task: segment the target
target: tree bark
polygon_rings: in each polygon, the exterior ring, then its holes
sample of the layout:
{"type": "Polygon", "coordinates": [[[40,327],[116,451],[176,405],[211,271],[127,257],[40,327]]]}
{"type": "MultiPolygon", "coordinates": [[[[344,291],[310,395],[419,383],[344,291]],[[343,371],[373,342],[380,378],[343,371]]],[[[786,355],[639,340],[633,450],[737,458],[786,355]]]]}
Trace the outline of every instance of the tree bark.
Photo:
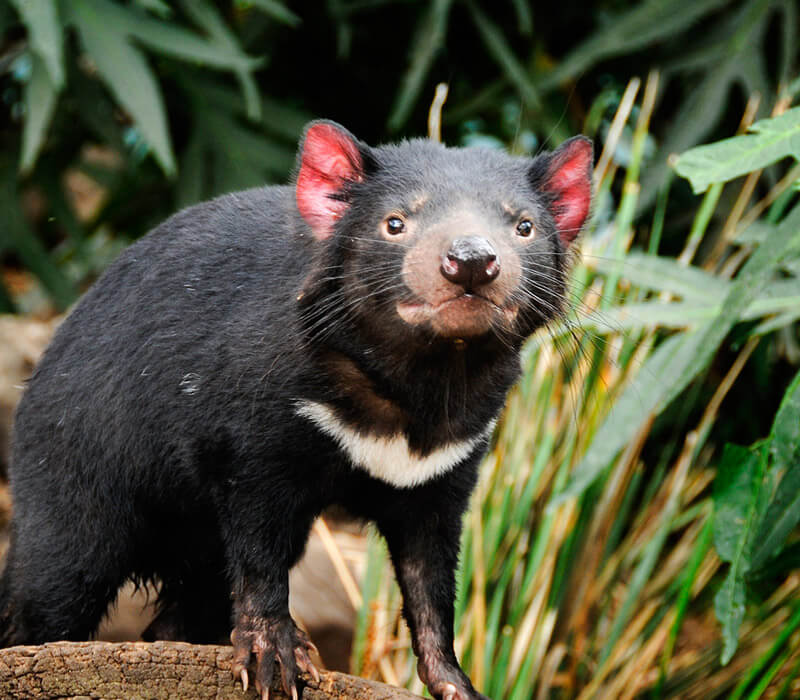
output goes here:
{"type": "MultiPolygon", "coordinates": [[[[239,682],[234,683],[230,669],[233,648],[226,646],[210,646],[171,642],[142,643],[138,642],[113,643],[101,642],[57,642],[36,646],[20,646],[0,650],[0,698],[12,698],[20,700],[86,700],[97,698],[129,700],[139,698],[150,700],[255,699],[257,695],[252,686],[245,695],[239,682]]],[[[336,672],[322,672],[319,685],[306,675],[302,676],[305,683],[301,697],[305,700],[386,700],[390,698],[404,700],[419,700],[418,696],[407,691],[336,672]]],[[[286,699],[276,673],[271,698],[286,699]]]]}

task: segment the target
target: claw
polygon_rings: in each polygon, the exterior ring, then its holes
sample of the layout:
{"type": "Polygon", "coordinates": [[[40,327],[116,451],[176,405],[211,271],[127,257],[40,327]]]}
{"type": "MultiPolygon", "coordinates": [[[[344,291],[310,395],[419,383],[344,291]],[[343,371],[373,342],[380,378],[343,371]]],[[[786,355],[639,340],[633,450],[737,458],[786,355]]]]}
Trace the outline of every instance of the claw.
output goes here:
{"type": "Polygon", "coordinates": [[[295,651],[295,659],[298,666],[301,670],[311,675],[311,676],[317,684],[320,682],[320,674],[310,659],[306,649],[296,648],[295,651]]]}
{"type": "Polygon", "coordinates": [[[309,674],[318,685],[321,676],[309,657],[309,649],[317,650],[307,639],[305,633],[298,629],[289,616],[274,618],[248,617],[244,614],[238,622],[231,636],[234,648],[234,656],[231,668],[235,680],[241,678],[243,690],[247,691],[249,684],[247,668],[254,662],[253,686],[260,700],[270,700],[270,686],[273,681],[276,662],[279,666],[282,685],[286,695],[292,700],[299,700],[297,681],[298,669],[309,674]]]}
{"type": "Polygon", "coordinates": [[[320,684],[320,673],[316,667],[313,663],[309,663],[307,670],[314,679],[315,683],[320,684]]]}
{"type": "Polygon", "coordinates": [[[456,696],[457,691],[455,686],[451,683],[447,683],[443,689],[442,696],[442,700],[454,700],[456,696]]]}

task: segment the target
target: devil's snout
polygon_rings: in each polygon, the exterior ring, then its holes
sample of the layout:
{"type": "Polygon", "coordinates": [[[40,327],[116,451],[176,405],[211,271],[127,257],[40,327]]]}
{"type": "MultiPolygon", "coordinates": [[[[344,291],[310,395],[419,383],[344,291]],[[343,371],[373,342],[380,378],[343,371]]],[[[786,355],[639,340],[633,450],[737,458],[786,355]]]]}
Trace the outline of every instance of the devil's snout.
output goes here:
{"type": "Polygon", "coordinates": [[[493,281],[500,274],[500,264],[493,246],[486,238],[479,236],[457,237],[453,240],[448,251],[442,258],[440,269],[442,275],[452,283],[463,286],[466,290],[470,290],[493,281]]]}

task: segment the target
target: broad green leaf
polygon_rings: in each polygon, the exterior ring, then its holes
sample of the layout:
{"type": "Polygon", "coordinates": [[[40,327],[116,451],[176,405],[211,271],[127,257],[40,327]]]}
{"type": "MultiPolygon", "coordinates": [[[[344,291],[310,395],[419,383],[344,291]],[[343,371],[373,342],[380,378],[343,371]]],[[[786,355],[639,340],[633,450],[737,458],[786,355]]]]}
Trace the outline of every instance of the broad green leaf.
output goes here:
{"type": "Polygon", "coordinates": [[[768,245],[759,246],[743,266],[723,301],[721,312],[714,322],[707,327],[703,335],[699,353],[692,366],[687,367],[678,381],[678,385],[685,386],[710,363],[720,344],[731,329],[741,318],[752,301],[770,281],[785,257],[800,248],[800,205],[796,205],[778,226],[768,245]]]}
{"type": "Polygon", "coordinates": [[[36,54],[32,54],[32,71],[29,79],[24,88],[23,98],[25,106],[25,120],[22,138],[22,148],[19,168],[21,173],[25,174],[31,171],[45,142],[46,136],[56,105],[58,93],[58,89],[51,79],[51,75],[47,69],[42,58],[36,54]]]}
{"type": "Polygon", "coordinates": [[[99,21],[103,21],[114,36],[121,36],[127,39],[132,38],[143,45],[160,53],[204,66],[221,69],[250,71],[255,69],[263,63],[262,59],[250,57],[244,53],[236,46],[224,45],[210,41],[189,30],[183,28],[173,23],[160,20],[146,14],[106,0],[79,0],[66,6],[71,13],[73,5],[83,5],[82,14],[91,11],[99,21]]]}
{"type": "Polygon", "coordinates": [[[44,63],[49,74],[51,84],[57,92],[64,84],[64,75],[62,41],[62,28],[58,15],[58,9],[55,0],[11,0],[21,17],[28,30],[28,37],[32,52],[40,57],[44,63]]]}
{"type": "Polygon", "coordinates": [[[538,89],[531,78],[528,70],[523,66],[509,47],[509,43],[498,27],[480,9],[476,3],[470,0],[468,4],[472,17],[480,33],[487,50],[501,68],[520,94],[529,108],[539,111],[542,106],[542,100],[538,89]]]}
{"type": "Polygon", "coordinates": [[[260,10],[278,21],[293,27],[297,26],[302,22],[301,18],[282,3],[275,0],[244,0],[238,4],[246,8],[251,6],[260,10]]]}
{"type": "MultiPolygon", "coordinates": [[[[313,118],[312,114],[279,100],[263,97],[261,101],[261,123],[267,131],[289,141],[295,146],[306,124],[313,118]]],[[[238,96],[236,92],[230,88],[205,79],[201,76],[192,74],[181,86],[194,98],[204,111],[210,108],[220,112],[237,115],[240,113],[238,96]]]]}
{"type": "Polygon", "coordinates": [[[798,373],[785,394],[773,424],[770,449],[773,459],[771,470],[783,475],[777,486],[774,496],[761,525],[752,559],[752,568],[758,568],[777,551],[800,520],[800,373],[798,373]]]}
{"type": "Polygon", "coordinates": [[[644,3],[636,4],[609,19],[601,30],[593,32],[588,40],[576,48],[563,59],[553,71],[540,81],[540,89],[544,90],[555,87],[578,76],[600,60],[632,52],[656,42],[674,39],[675,35],[689,28],[707,14],[727,4],[726,0],[684,0],[669,2],[662,0],[650,0],[644,3]]]}
{"type": "Polygon", "coordinates": [[[176,169],[163,102],[157,82],[141,52],[128,42],[121,27],[117,26],[114,20],[118,18],[117,8],[105,0],[75,0],[71,5],[71,16],[79,32],[85,49],[95,62],[98,71],[117,100],[129,111],[165,173],[172,176],[176,169]]]}
{"type": "Polygon", "coordinates": [[[756,122],[750,129],[750,133],[691,149],[680,156],[676,165],[677,173],[690,181],[696,194],[705,191],[711,183],[725,182],[750,172],[764,168],[788,156],[800,160],[800,106],[777,117],[756,122]]]}
{"type": "Polygon", "coordinates": [[[209,111],[203,113],[196,123],[204,152],[212,157],[213,166],[209,172],[213,178],[211,194],[215,195],[227,192],[240,190],[262,184],[267,180],[284,180],[295,161],[294,149],[275,142],[267,137],[243,126],[239,121],[224,113],[217,111],[209,111]]]}
{"type": "Polygon", "coordinates": [[[759,219],[751,224],[746,228],[738,232],[735,238],[735,242],[742,245],[748,244],[749,245],[762,243],[770,237],[776,226],[762,219],[759,219]]]}
{"type": "Polygon", "coordinates": [[[715,597],[715,610],[717,618],[722,625],[723,639],[722,664],[727,664],[738,646],[738,631],[745,612],[745,576],[750,568],[750,556],[768,492],[764,482],[767,454],[767,449],[756,452],[729,443],[724,449],[715,481],[713,495],[715,510],[713,538],[715,547],[721,559],[731,564],[725,581],[715,597]]]}
{"type": "Polygon", "coordinates": [[[721,661],[723,665],[728,663],[738,647],[739,629],[744,617],[746,603],[745,586],[743,577],[736,577],[732,567],[714,598],[715,615],[722,626],[723,648],[721,656],[721,661]]]}
{"type": "Polygon", "coordinates": [[[135,4],[163,18],[169,18],[172,14],[172,8],[163,0],[135,0],[135,4]]]}
{"type": "MultiPolygon", "coordinates": [[[[236,54],[239,50],[239,42],[235,35],[223,21],[216,8],[204,0],[184,0],[181,4],[187,14],[209,34],[215,44],[224,50],[236,54]]],[[[259,91],[251,72],[253,67],[237,67],[233,69],[240,84],[245,100],[247,117],[252,120],[260,119],[259,91]]]]}
{"type": "Polygon", "coordinates": [[[753,328],[749,334],[754,337],[759,336],[764,336],[775,331],[791,325],[800,319],[800,306],[790,311],[780,313],[763,321],[753,328]]]}
{"type": "MultiPolygon", "coordinates": [[[[266,136],[244,126],[228,116],[220,113],[208,113],[198,122],[207,132],[207,142],[219,152],[230,158],[232,162],[250,165],[263,174],[267,173],[279,179],[284,179],[295,163],[295,150],[279,143],[266,136]]],[[[259,183],[250,182],[249,186],[259,183]]]]}
{"type": "Polygon", "coordinates": [[[772,430],[772,449],[774,458],[787,467],[800,465],[794,463],[800,449],[800,373],[794,379],[784,396],[775,418],[772,430]]]}
{"type": "Polygon", "coordinates": [[[392,131],[397,131],[404,125],[419,96],[429,71],[438,52],[444,44],[449,13],[454,0],[434,0],[430,4],[428,13],[424,16],[415,34],[414,40],[409,44],[413,47],[409,66],[403,76],[398,93],[388,120],[388,128],[392,131]]]}
{"type": "Polygon", "coordinates": [[[726,112],[730,90],[745,84],[768,83],[764,75],[757,80],[752,75],[756,67],[764,69],[758,55],[763,49],[764,37],[775,5],[767,0],[750,0],[739,7],[738,12],[729,14],[716,29],[712,26],[708,35],[700,41],[702,61],[684,69],[692,72],[688,83],[693,85],[691,93],[670,121],[671,126],[665,134],[658,150],[653,156],[641,179],[641,192],[637,205],[640,212],[652,203],[669,169],[668,160],[672,154],[681,153],[703,142],[712,131],[726,112]],[[697,74],[704,76],[697,81],[697,74]]]}
{"type": "Polygon", "coordinates": [[[274,100],[268,97],[263,97],[261,106],[262,114],[262,123],[267,130],[288,140],[295,144],[303,132],[304,127],[312,118],[311,114],[278,100],[274,100]]]}
{"type": "Polygon", "coordinates": [[[725,447],[718,466],[713,495],[715,508],[714,525],[714,546],[722,561],[732,562],[743,548],[742,527],[747,521],[748,510],[751,506],[759,462],[762,457],[761,453],[748,448],[728,443],[725,447]]]}
{"type": "Polygon", "coordinates": [[[707,305],[722,297],[727,290],[728,284],[725,280],[714,276],[697,267],[682,265],[672,258],[649,255],[643,253],[631,252],[624,258],[620,271],[618,261],[607,258],[591,259],[587,261],[596,270],[605,274],[618,272],[620,276],[628,280],[635,286],[651,290],[669,292],[685,299],[702,301],[707,305]]]}
{"type": "MultiPolygon", "coordinates": [[[[722,294],[715,297],[710,296],[705,300],[694,298],[690,301],[667,302],[659,299],[623,305],[593,312],[577,320],[578,326],[602,333],[621,332],[644,328],[687,328],[717,317],[723,310],[722,294]]],[[[800,307],[800,278],[772,280],[740,314],[739,321],[752,321],[771,315],[794,315],[800,307]]],[[[784,322],[777,327],[788,325],[784,322]]],[[[764,333],[761,329],[756,335],[764,333]]]]}
{"type": "Polygon", "coordinates": [[[575,469],[570,482],[564,491],[551,501],[550,508],[567,499],[580,495],[602,472],[636,433],[643,421],[653,414],[661,411],[695,378],[708,366],[722,341],[752,300],[768,282],[785,257],[800,247],[800,205],[796,205],[776,229],[769,246],[760,246],[743,267],[724,299],[718,315],[695,330],[669,338],[655,350],[617,401],[575,469]]]}
{"type": "Polygon", "coordinates": [[[695,302],[666,302],[659,300],[628,304],[590,313],[586,316],[578,319],[577,323],[580,327],[601,333],[625,332],[643,328],[668,328],[679,329],[691,327],[714,318],[720,312],[720,304],[708,305],[695,302]]]}

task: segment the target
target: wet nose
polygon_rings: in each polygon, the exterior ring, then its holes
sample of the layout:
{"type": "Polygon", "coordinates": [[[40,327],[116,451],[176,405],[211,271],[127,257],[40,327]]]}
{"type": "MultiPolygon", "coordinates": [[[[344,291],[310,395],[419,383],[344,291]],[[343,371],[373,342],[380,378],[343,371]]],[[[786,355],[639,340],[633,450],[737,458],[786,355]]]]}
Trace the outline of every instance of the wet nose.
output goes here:
{"type": "Polygon", "coordinates": [[[478,236],[457,237],[452,243],[448,251],[442,258],[440,269],[442,275],[449,281],[462,286],[467,290],[492,282],[500,274],[500,264],[493,246],[486,238],[478,236]]]}

